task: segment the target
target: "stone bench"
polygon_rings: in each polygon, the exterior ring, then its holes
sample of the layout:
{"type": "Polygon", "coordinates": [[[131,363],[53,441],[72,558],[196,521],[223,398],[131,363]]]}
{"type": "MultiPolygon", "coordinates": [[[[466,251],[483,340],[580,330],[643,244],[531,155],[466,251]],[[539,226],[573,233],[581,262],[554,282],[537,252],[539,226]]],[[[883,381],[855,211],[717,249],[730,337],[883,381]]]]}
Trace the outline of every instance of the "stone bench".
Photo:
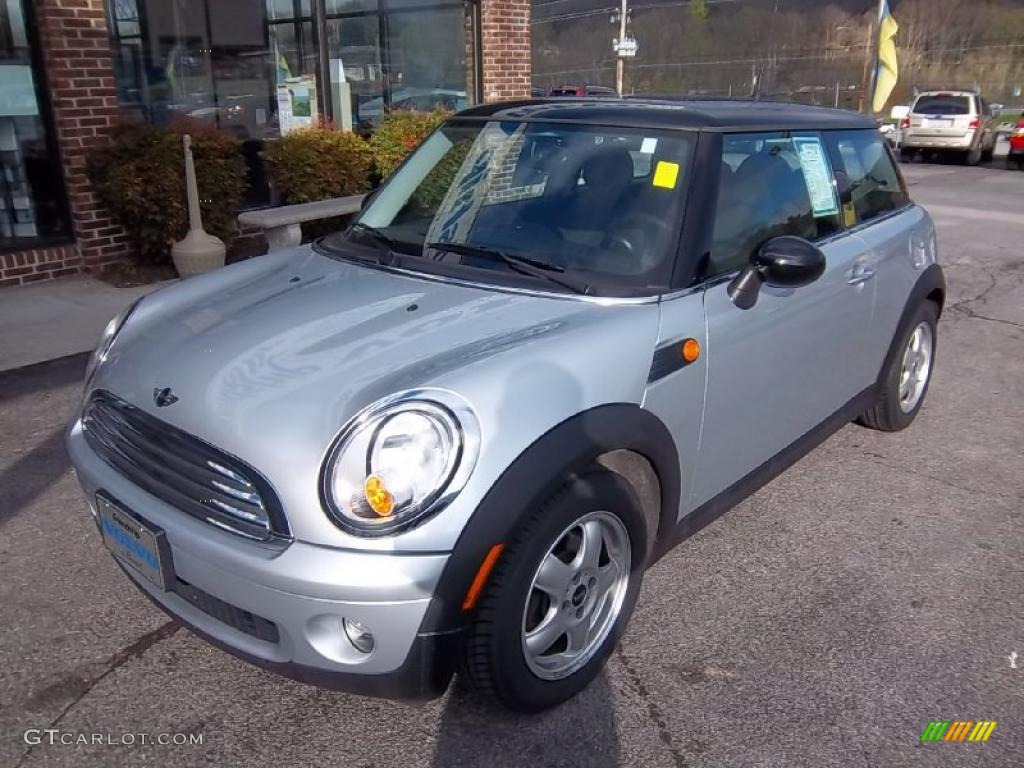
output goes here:
{"type": "Polygon", "coordinates": [[[238,221],[242,226],[261,229],[266,237],[269,252],[297,246],[301,241],[301,223],[356,213],[360,210],[365,194],[348,196],[312,202],[244,212],[238,215],[238,221]]]}

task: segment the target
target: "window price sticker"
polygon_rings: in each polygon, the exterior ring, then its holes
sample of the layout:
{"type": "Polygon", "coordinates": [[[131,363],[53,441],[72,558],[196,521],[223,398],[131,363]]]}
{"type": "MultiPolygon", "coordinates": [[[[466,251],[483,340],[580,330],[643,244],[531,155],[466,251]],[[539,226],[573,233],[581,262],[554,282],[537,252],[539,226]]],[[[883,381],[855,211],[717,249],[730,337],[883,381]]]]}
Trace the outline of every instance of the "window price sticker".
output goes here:
{"type": "Polygon", "coordinates": [[[835,215],[839,212],[830,170],[821,141],[818,137],[794,137],[793,142],[799,158],[802,171],[812,205],[813,213],[816,218],[835,215]]]}

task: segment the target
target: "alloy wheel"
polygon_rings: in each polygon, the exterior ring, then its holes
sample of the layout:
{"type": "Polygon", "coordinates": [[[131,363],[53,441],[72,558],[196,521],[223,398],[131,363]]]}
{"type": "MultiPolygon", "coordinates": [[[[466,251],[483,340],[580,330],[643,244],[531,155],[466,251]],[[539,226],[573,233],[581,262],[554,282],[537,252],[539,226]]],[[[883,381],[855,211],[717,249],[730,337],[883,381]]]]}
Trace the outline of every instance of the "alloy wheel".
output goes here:
{"type": "Polygon", "coordinates": [[[916,408],[922,397],[930,376],[933,356],[933,334],[930,325],[926,322],[920,322],[911,335],[903,356],[899,380],[899,402],[901,410],[905,413],[910,413],[916,408]]]}
{"type": "Polygon", "coordinates": [[[568,676],[589,662],[606,639],[620,614],[629,583],[631,564],[631,547],[628,532],[619,517],[605,511],[593,511],[579,518],[560,534],[539,565],[531,583],[524,609],[522,625],[522,647],[527,665],[534,674],[545,680],[557,680],[568,676]]]}

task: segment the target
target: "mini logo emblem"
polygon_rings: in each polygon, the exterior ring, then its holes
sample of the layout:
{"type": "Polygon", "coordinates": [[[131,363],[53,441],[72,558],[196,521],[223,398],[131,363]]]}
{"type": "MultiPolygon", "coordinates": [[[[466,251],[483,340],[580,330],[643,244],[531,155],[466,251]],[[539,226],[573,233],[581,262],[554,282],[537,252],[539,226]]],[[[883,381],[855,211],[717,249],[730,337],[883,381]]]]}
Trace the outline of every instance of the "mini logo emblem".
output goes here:
{"type": "Polygon", "coordinates": [[[172,393],[171,388],[167,387],[168,388],[155,388],[153,392],[154,401],[157,407],[164,407],[169,406],[177,402],[179,398],[172,393]]]}

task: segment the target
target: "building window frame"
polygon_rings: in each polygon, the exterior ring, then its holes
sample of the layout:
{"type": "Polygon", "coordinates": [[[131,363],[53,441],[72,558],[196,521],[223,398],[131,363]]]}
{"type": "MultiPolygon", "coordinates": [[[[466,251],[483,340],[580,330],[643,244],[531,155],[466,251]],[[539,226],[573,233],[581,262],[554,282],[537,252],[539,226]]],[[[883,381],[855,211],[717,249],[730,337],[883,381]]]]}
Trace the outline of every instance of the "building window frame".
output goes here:
{"type": "MultiPolygon", "coordinates": [[[[471,73],[473,84],[472,93],[466,92],[471,104],[483,103],[482,74],[482,33],[480,7],[482,0],[437,0],[429,4],[392,7],[388,0],[377,0],[377,8],[331,13],[326,13],[326,0],[313,0],[312,10],[314,15],[323,14],[322,20],[314,20],[314,30],[319,24],[325,29],[328,21],[374,17],[378,17],[381,64],[383,75],[382,96],[384,109],[392,108],[391,67],[391,46],[389,40],[388,20],[391,16],[435,11],[460,10],[469,15],[472,41],[472,55],[467,62],[471,73]]],[[[321,44],[319,48],[318,84],[324,81],[325,63],[328,67],[329,51],[321,44]]],[[[321,117],[331,121],[333,117],[330,99],[320,98],[321,117]]]]}
{"type": "Polygon", "coordinates": [[[47,248],[74,243],[76,239],[71,215],[70,202],[67,190],[63,153],[58,138],[54,109],[50,97],[49,81],[34,0],[21,0],[26,39],[29,49],[29,60],[32,71],[35,95],[40,118],[45,135],[45,144],[48,155],[52,159],[51,168],[57,179],[55,202],[65,232],[54,235],[38,235],[34,237],[24,238],[22,242],[0,245],[0,253],[9,253],[41,248],[47,248]]]}

